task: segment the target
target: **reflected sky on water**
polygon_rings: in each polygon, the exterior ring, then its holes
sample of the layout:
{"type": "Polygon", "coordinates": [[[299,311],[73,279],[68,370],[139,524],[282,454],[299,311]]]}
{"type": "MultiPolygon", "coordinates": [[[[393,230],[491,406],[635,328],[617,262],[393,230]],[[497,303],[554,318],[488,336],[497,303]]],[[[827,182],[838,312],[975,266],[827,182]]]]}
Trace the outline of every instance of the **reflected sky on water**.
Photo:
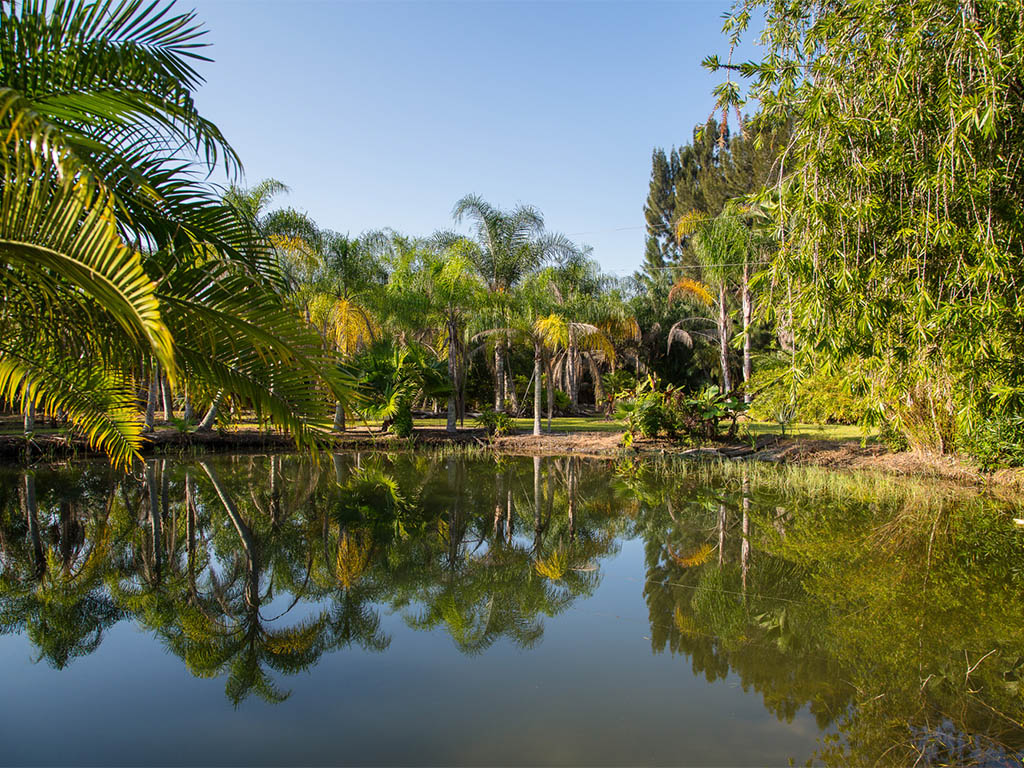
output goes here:
{"type": "Polygon", "coordinates": [[[646,765],[925,764],[1019,765],[1022,746],[1024,544],[1007,509],[982,497],[924,495],[869,481],[811,482],[767,471],[551,458],[472,458],[434,454],[340,454],[315,464],[294,456],[221,456],[189,461],[155,460],[128,478],[89,463],[0,474],[0,662],[5,692],[0,729],[3,764],[481,764],[646,765]]]}

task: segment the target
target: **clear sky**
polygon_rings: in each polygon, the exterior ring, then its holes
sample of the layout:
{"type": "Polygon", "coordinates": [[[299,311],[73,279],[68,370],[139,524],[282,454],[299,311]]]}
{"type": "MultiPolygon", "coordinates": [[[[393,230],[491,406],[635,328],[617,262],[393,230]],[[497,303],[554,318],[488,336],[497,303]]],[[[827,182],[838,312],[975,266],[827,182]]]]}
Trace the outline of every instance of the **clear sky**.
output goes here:
{"type": "Polygon", "coordinates": [[[504,208],[527,202],[542,210],[548,227],[594,247],[594,256],[605,269],[621,275],[635,270],[643,259],[643,212],[653,147],[683,144],[712,108],[711,88],[720,79],[699,67],[703,56],[727,52],[720,21],[730,2],[346,2],[342,0],[183,0],[207,27],[213,62],[200,68],[207,81],[197,99],[204,114],[218,124],[243,159],[248,184],[273,176],[292,188],[279,202],[308,212],[320,225],[351,234],[387,226],[412,235],[452,227],[451,208],[460,196],[473,192],[504,208]]]}

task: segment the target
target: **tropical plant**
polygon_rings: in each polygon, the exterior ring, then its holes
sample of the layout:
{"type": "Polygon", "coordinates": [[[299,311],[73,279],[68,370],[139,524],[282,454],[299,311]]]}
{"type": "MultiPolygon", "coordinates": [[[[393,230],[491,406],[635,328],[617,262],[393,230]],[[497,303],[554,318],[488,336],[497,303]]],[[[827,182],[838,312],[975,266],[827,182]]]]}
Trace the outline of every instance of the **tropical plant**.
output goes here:
{"type": "Polygon", "coordinates": [[[0,3],[0,242],[2,311],[0,315],[0,395],[6,401],[68,418],[93,444],[122,466],[138,456],[143,425],[138,418],[137,397],[144,384],[152,394],[160,377],[204,390],[216,401],[232,397],[290,429],[301,443],[312,444],[321,428],[315,418],[312,378],[332,382],[301,329],[288,322],[278,290],[284,285],[259,233],[211,188],[193,181],[193,170],[238,169],[238,159],[217,128],[198,113],[191,95],[202,80],[192,65],[201,58],[202,32],[191,13],[175,14],[170,7],[133,0],[58,0],[53,2],[0,3]]]}
{"type": "Polygon", "coordinates": [[[414,343],[401,347],[389,340],[383,340],[371,345],[352,358],[350,362],[342,366],[356,382],[356,394],[361,399],[356,409],[366,418],[382,421],[381,430],[391,429],[401,436],[408,437],[412,432],[412,407],[414,399],[419,396],[430,398],[449,395],[449,387],[445,366],[422,347],[414,343]]]}
{"type": "Polygon", "coordinates": [[[1020,179],[1024,137],[1019,119],[1024,97],[1019,82],[1024,50],[1018,42],[1024,25],[1017,4],[986,0],[973,3],[875,0],[850,5],[812,0],[738,2],[724,25],[733,51],[753,19],[764,19],[764,59],[736,64],[711,55],[705,65],[729,76],[715,91],[722,111],[741,108],[745,98],[760,105],[759,124],[792,126],[784,179],[766,198],[780,249],[764,279],[781,294],[774,313],[797,335],[797,353],[852,364],[869,390],[879,418],[895,423],[916,448],[946,452],[992,416],[1024,412],[1024,363],[1018,352],[1024,342],[1019,285],[1022,273],[1019,244],[1024,220],[1020,179]],[[732,77],[734,71],[751,80],[747,94],[732,77]]]}

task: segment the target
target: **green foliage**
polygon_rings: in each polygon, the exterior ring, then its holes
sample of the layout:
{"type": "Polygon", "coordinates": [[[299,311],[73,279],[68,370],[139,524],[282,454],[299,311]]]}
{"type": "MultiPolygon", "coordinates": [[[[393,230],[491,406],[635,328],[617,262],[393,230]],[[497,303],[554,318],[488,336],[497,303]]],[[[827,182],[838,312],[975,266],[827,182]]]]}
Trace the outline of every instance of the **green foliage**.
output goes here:
{"type": "Polygon", "coordinates": [[[399,402],[389,430],[398,437],[407,438],[411,436],[413,432],[413,420],[411,404],[410,400],[406,399],[399,402]]]}
{"type": "MultiPolygon", "coordinates": [[[[740,0],[726,23],[733,46],[752,20],[765,18],[763,59],[729,68],[751,78],[750,100],[761,106],[759,125],[791,127],[785,180],[762,195],[781,247],[762,283],[778,287],[774,315],[791,326],[799,352],[855,368],[885,415],[903,430],[912,447],[946,453],[957,444],[956,434],[972,434],[990,414],[1024,414],[1024,304],[1019,300],[1024,268],[1019,249],[1024,230],[1024,122],[1024,90],[1018,85],[1024,62],[1024,22],[1019,3],[985,0],[965,4],[956,0],[867,0],[853,4],[811,0],[740,0]]],[[[738,85],[730,80],[717,90],[722,111],[742,108],[738,85]]],[[[714,57],[706,65],[715,70],[725,65],[714,57]]]]}
{"type": "Polygon", "coordinates": [[[868,405],[864,397],[856,395],[849,383],[840,376],[817,369],[805,376],[795,376],[792,369],[779,366],[761,368],[755,372],[746,386],[747,391],[755,395],[748,411],[752,419],[760,421],[780,421],[780,415],[788,416],[787,422],[795,422],[808,424],[858,424],[864,420],[868,405]]]}
{"type": "Polygon", "coordinates": [[[606,391],[613,394],[634,389],[637,384],[637,380],[634,374],[628,370],[619,368],[614,371],[608,372],[602,376],[602,381],[606,391]]]}
{"type": "Polygon", "coordinates": [[[88,441],[122,467],[138,459],[142,440],[137,394],[162,370],[173,385],[186,378],[192,394],[232,399],[294,434],[299,443],[313,448],[324,431],[323,392],[341,393],[339,385],[320,356],[320,343],[295,317],[281,295],[287,281],[254,217],[223,199],[215,186],[197,181],[225,171],[233,178],[239,160],[218,129],[197,111],[192,95],[202,79],[192,65],[203,60],[203,31],[191,12],[178,13],[171,3],[69,1],[56,3],[0,3],[0,262],[0,293],[4,298],[0,354],[0,399],[21,409],[32,403],[46,415],[63,414],[88,441]]]}
{"type": "Polygon", "coordinates": [[[509,413],[496,411],[489,406],[482,409],[476,420],[477,425],[483,428],[489,436],[496,437],[504,436],[512,433],[515,429],[514,421],[512,417],[509,413]]]}
{"type": "Polygon", "coordinates": [[[617,394],[618,416],[625,420],[630,435],[639,434],[647,438],[655,438],[663,433],[671,439],[681,436],[687,439],[712,440],[725,436],[731,438],[735,436],[737,418],[746,408],[742,400],[732,395],[723,394],[717,386],[710,386],[693,395],[671,386],[661,389],[653,377],[649,377],[633,389],[617,394]],[[722,427],[728,423],[723,436],[722,427]]]}
{"type": "Polygon", "coordinates": [[[370,346],[352,358],[342,369],[354,382],[355,410],[367,418],[384,421],[384,425],[407,437],[412,431],[411,404],[416,397],[446,397],[450,389],[446,366],[431,355],[429,351],[417,345],[400,346],[390,340],[382,340],[370,346]]]}
{"type": "Polygon", "coordinates": [[[1024,416],[1004,414],[998,414],[977,424],[972,431],[964,436],[959,447],[971,456],[983,469],[990,470],[1005,467],[1024,466],[1024,416]]]}
{"type": "Polygon", "coordinates": [[[561,390],[554,390],[554,401],[555,413],[558,415],[564,415],[571,414],[573,411],[571,400],[568,394],[561,390]]]}

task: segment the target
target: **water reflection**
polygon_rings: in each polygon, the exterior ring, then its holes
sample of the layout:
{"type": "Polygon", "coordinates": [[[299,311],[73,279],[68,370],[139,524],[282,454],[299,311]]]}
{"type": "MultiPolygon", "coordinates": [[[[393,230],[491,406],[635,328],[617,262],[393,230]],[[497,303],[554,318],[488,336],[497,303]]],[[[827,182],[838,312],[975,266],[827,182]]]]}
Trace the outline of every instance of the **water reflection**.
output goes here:
{"type": "MultiPolygon", "coordinates": [[[[156,460],[147,464],[140,477],[125,479],[95,467],[7,476],[6,493],[17,487],[17,503],[6,497],[0,536],[3,569],[0,586],[0,632],[25,630],[42,658],[57,669],[99,647],[105,628],[126,617],[155,632],[196,676],[225,676],[227,696],[236,704],[253,693],[271,702],[288,698],[274,678],[307,669],[324,654],[351,645],[382,652],[391,642],[380,626],[381,606],[401,610],[412,628],[446,630],[464,653],[479,653],[503,637],[526,649],[543,637],[543,618],[557,615],[600,583],[596,560],[615,551],[617,518],[597,495],[581,503],[579,460],[537,459],[529,485],[519,465],[499,464],[484,475],[455,459],[401,459],[338,455],[328,468],[286,456],[219,458],[186,463],[156,460]],[[586,511],[586,523],[577,525],[578,507],[586,511]],[[293,610],[302,620],[287,621],[293,610]],[[299,604],[316,610],[294,611],[299,604]]],[[[600,473],[591,468],[583,484],[599,482],[600,473]]]]}
{"type": "Polygon", "coordinates": [[[1024,541],[1004,509],[989,501],[878,489],[852,479],[830,485],[743,471],[714,472],[690,466],[619,465],[568,458],[473,459],[424,454],[392,456],[346,454],[315,464],[290,456],[234,456],[191,461],[154,460],[129,479],[92,464],[3,474],[0,484],[0,634],[25,633],[39,660],[59,670],[98,649],[111,626],[129,620],[153,635],[196,676],[220,678],[230,702],[287,700],[289,677],[346,648],[380,654],[393,643],[382,616],[396,612],[412,630],[445,633],[464,655],[479,655],[501,641],[525,650],[538,647],[548,623],[601,589],[603,568],[627,539],[643,543],[642,586],[652,652],[677,655],[710,684],[734,676],[781,723],[809,710],[821,732],[814,758],[827,764],[1019,764],[1024,744],[1024,607],[1024,541]]]}

